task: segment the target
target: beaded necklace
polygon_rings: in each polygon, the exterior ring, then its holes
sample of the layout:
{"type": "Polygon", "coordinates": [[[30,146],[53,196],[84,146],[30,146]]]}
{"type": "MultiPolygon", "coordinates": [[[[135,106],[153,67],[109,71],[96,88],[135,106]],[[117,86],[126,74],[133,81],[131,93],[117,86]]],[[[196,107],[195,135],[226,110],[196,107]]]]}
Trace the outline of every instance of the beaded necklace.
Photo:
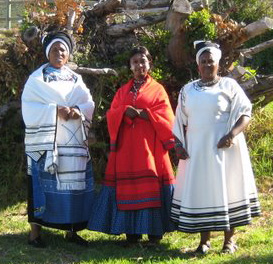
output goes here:
{"type": "Polygon", "coordinates": [[[217,78],[213,80],[208,82],[204,82],[201,80],[199,80],[199,81],[195,83],[194,88],[198,91],[202,91],[207,90],[212,88],[212,86],[219,82],[221,78],[217,78]]]}
{"type": "Polygon", "coordinates": [[[134,78],[132,87],[130,91],[131,92],[133,93],[133,104],[134,106],[137,98],[137,96],[139,91],[142,85],[146,82],[147,78],[147,76],[143,78],[144,79],[138,80],[135,79],[134,78]]]}

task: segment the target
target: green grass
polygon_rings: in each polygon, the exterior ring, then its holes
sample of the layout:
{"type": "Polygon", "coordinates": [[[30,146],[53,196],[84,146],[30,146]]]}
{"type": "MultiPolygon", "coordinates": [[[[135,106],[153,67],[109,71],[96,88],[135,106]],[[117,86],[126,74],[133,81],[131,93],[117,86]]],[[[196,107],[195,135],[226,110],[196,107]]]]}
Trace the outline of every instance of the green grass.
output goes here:
{"type": "Polygon", "coordinates": [[[86,230],[79,232],[82,236],[90,241],[90,246],[86,248],[69,243],[64,240],[64,232],[57,230],[47,228],[43,229],[43,237],[49,246],[45,249],[35,249],[26,244],[29,227],[27,221],[26,206],[26,202],[19,202],[10,206],[2,207],[0,214],[0,263],[40,263],[44,264],[51,263],[103,263],[108,264],[117,263],[121,264],[134,263],[171,263],[175,264],[188,263],[204,263],[208,264],[215,263],[237,264],[252,263],[273,263],[273,197],[272,193],[273,181],[272,179],[261,186],[260,197],[262,208],[262,216],[254,219],[252,225],[238,228],[235,237],[240,249],[233,255],[225,255],[220,253],[222,245],[223,234],[219,232],[212,233],[212,251],[206,256],[196,256],[187,251],[195,249],[198,244],[199,238],[199,234],[187,234],[179,232],[168,233],[164,237],[160,246],[153,248],[147,248],[144,243],[129,248],[125,248],[122,243],[125,239],[125,235],[114,236],[86,230]]]}
{"type": "Polygon", "coordinates": [[[260,179],[265,176],[273,177],[273,115],[273,101],[264,108],[258,108],[253,111],[253,116],[246,132],[248,146],[252,162],[255,175],[260,179]]]}
{"type": "Polygon", "coordinates": [[[273,102],[269,103],[268,106],[267,104],[265,108],[267,112],[268,110],[272,115],[273,113],[273,102]]]}

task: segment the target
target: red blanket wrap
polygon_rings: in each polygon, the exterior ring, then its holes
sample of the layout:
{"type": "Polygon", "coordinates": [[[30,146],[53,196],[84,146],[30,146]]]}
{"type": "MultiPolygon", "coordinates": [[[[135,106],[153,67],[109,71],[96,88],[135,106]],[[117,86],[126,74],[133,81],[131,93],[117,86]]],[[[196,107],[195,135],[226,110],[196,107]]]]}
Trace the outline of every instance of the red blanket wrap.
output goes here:
{"type": "Polygon", "coordinates": [[[116,196],[118,209],[123,210],[135,210],[147,208],[160,207],[161,203],[160,191],[163,184],[170,184],[174,183],[173,171],[169,157],[168,150],[174,146],[174,139],[172,133],[174,115],[169,100],[168,96],[163,86],[156,82],[152,77],[148,76],[147,80],[140,89],[135,103],[133,105],[133,94],[130,90],[134,81],[131,80],[117,91],[107,115],[107,119],[108,129],[110,136],[111,151],[109,156],[104,183],[105,185],[116,187],[116,196]],[[146,110],[150,120],[145,120],[138,117],[132,120],[124,115],[126,109],[129,105],[146,110]]]}

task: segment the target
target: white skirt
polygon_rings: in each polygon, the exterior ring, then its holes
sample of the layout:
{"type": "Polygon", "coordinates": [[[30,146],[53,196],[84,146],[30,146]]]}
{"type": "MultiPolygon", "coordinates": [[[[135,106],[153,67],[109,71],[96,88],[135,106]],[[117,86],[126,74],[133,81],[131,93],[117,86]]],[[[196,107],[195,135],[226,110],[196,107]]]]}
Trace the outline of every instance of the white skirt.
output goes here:
{"type": "Polygon", "coordinates": [[[188,150],[190,158],[186,160],[180,160],[177,173],[177,180],[174,192],[171,215],[172,220],[178,223],[178,230],[190,233],[210,231],[230,230],[233,227],[245,225],[251,222],[252,217],[260,215],[260,206],[249,156],[243,133],[241,133],[234,139],[234,143],[229,149],[217,149],[217,147],[212,148],[211,146],[215,145],[216,138],[222,134],[221,128],[219,127],[219,135],[204,134],[205,129],[200,133],[188,133],[188,150]]]}

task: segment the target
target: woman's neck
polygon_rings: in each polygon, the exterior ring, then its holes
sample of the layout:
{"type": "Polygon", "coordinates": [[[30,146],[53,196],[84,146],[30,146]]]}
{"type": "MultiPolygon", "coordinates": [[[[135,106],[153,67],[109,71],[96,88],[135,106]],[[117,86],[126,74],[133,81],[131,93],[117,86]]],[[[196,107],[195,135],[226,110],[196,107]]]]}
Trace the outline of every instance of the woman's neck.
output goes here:
{"type": "Polygon", "coordinates": [[[218,75],[214,76],[205,78],[207,77],[203,78],[205,77],[201,77],[201,81],[204,82],[209,82],[217,80],[219,80],[220,77],[218,75]]]}
{"type": "Polygon", "coordinates": [[[49,66],[55,69],[60,70],[65,66],[58,67],[54,66],[50,63],[49,62],[49,66]]]}
{"type": "Polygon", "coordinates": [[[205,78],[204,80],[202,77],[198,83],[200,86],[211,86],[215,84],[220,80],[220,76],[216,76],[213,78],[205,78]]]}
{"type": "Polygon", "coordinates": [[[139,76],[134,76],[134,80],[138,82],[140,82],[146,79],[148,75],[143,76],[143,75],[139,76]]]}

